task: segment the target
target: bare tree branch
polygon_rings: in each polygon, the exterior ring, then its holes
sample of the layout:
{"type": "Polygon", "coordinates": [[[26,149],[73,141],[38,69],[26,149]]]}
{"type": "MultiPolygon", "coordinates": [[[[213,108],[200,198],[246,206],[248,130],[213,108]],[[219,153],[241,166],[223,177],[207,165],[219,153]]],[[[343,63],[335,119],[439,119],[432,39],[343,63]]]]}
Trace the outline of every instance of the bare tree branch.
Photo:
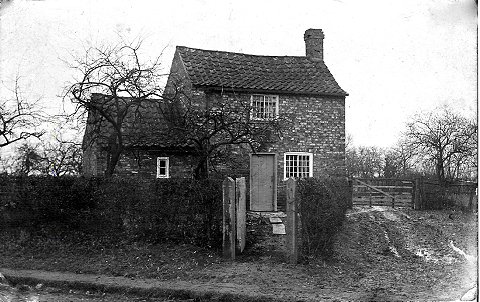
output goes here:
{"type": "Polygon", "coordinates": [[[405,134],[405,138],[409,148],[417,155],[421,157],[425,156],[427,160],[431,161],[434,165],[436,175],[439,181],[443,183],[448,179],[455,179],[461,176],[461,168],[468,161],[471,165],[473,161],[476,167],[477,133],[477,126],[475,120],[470,120],[457,114],[452,110],[448,108],[444,108],[425,115],[416,115],[407,125],[407,130],[405,134]]]}
{"type": "Polygon", "coordinates": [[[37,129],[40,123],[44,118],[40,109],[39,100],[29,102],[22,97],[19,83],[20,77],[16,77],[14,88],[12,91],[13,95],[12,99],[0,100],[0,148],[9,145],[18,141],[27,139],[31,137],[40,138],[45,132],[37,129]]]}
{"type": "Polygon", "coordinates": [[[84,58],[77,58],[73,68],[79,71],[81,77],[67,88],[64,98],[69,98],[75,106],[75,110],[69,117],[87,122],[86,133],[88,143],[105,141],[105,148],[109,155],[109,159],[105,173],[108,176],[112,175],[120,157],[125,148],[125,128],[129,127],[127,119],[142,117],[140,112],[153,104],[160,102],[163,92],[159,84],[161,78],[166,74],[162,74],[158,58],[152,62],[145,62],[141,60],[139,53],[141,46],[141,40],[136,43],[96,47],[91,47],[86,50],[84,58]],[[86,121],[86,114],[90,120],[86,121]]]}

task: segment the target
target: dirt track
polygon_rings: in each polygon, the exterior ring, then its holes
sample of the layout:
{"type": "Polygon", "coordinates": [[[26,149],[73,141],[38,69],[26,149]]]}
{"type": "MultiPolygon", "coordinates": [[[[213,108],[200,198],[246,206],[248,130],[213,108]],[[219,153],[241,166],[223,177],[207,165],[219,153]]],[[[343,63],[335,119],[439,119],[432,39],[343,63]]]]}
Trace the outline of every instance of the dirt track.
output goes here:
{"type": "Polygon", "coordinates": [[[476,261],[470,261],[452,248],[451,244],[471,256],[477,256],[477,215],[451,212],[399,210],[388,208],[375,207],[373,208],[357,208],[348,214],[348,219],[336,243],[336,260],[350,266],[361,274],[356,281],[364,291],[367,298],[383,298],[402,296],[406,298],[418,300],[452,300],[460,298],[464,292],[476,284],[476,261]]]}
{"type": "Polygon", "coordinates": [[[226,271],[224,265],[209,268],[203,275],[217,281],[239,284],[245,283],[258,285],[264,292],[286,297],[295,292],[297,299],[321,299],[343,301],[451,301],[459,298],[476,283],[476,262],[470,262],[449,246],[450,241],[467,255],[477,256],[477,215],[452,212],[432,211],[416,211],[404,209],[358,207],[349,212],[345,223],[336,239],[334,260],[325,263],[321,262],[295,267],[282,263],[282,237],[268,238],[257,250],[264,251],[262,261],[253,266],[249,263],[233,263],[226,271]]]}

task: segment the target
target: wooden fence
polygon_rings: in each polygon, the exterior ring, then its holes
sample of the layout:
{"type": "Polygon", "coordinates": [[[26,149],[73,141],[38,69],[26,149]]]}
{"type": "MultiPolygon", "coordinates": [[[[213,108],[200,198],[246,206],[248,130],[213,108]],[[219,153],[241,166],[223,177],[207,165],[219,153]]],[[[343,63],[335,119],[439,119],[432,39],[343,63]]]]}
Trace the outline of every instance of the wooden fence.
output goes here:
{"type": "Polygon", "coordinates": [[[426,209],[440,209],[450,207],[456,207],[466,211],[477,211],[478,193],[478,184],[474,182],[459,181],[446,183],[447,184],[442,185],[437,181],[428,179],[418,178],[416,180],[415,205],[415,209],[423,210],[426,209]]]}
{"type": "Polygon", "coordinates": [[[385,178],[373,179],[357,179],[353,179],[353,192],[352,201],[354,205],[384,206],[401,207],[413,207],[414,193],[414,181],[405,179],[389,179],[385,178]]]}
{"type": "Polygon", "coordinates": [[[353,205],[383,206],[404,207],[410,207],[418,210],[435,209],[444,209],[450,207],[455,207],[474,212],[477,208],[478,191],[476,182],[465,182],[461,181],[451,182],[442,185],[437,181],[420,177],[415,179],[394,179],[386,178],[364,179],[357,178],[352,180],[352,201],[353,205]]]}

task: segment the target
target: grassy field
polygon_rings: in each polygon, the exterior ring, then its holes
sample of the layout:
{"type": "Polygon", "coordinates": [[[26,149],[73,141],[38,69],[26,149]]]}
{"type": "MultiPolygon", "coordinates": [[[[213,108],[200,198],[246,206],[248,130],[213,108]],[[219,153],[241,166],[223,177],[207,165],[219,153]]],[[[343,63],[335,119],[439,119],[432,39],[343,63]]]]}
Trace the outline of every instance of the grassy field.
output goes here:
{"type": "Polygon", "coordinates": [[[346,220],[336,239],[334,257],[326,260],[308,259],[298,266],[285,263],[283,236],[271,235],[271,227],[265,218],[249,219],[247,231],[247,249],[234,263],[220,259],[219,252],[188,245],[180,245],[171,243],[157,244],[144,244],[113,241],[108,238],[93,238],[83,234],[62,234],[54,229],[30,233],[18,230],[1,230],[0,235],[0,267],[90,273],[136,278],[152,278],[164,280],[185,280],[211,284],[228,283],[233,286],[256,285],[262,293],[299,299],[322,299],[336,301],[447,301],[457,299],[476,282],[476,263],[470,262],[450,246],[453,246],[471,256],[477,256],[477,213],[470,213],[369,208],[355,208],[348,212],[346,220]]]}

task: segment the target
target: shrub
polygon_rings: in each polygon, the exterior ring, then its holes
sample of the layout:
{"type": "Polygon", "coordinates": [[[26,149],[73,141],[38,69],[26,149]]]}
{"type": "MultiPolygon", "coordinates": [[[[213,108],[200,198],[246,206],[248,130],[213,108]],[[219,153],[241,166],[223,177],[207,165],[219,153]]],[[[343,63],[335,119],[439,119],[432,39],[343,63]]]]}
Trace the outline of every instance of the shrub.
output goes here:
{"type": "Polygon", "coordinates": [[[2,224],[9,225],[31,227],[44,223],[55,221],[74,225],[80,212],[90,209],[94,204],[91,186],[91,182],[85,178],[69,177],[63,177],[59,178],[46,176],[1,176],[2,185],[0,188],[0,208],[4,214],[2,218],[2,224]]]}
{"type": "Polygon", "coordinates": [[[425,182],[423,188],[424,192],[423,199],[423,210],[445,210],[454,208],[455,204],[454,200],[448,198],[446,193],[447,187],[439,184],[435,182],[425,182]]]}
{"type": "Polygon", "coordinates": [[[189,179],[144,180],[136,178],[121,179],[117,178],[107,179],[98,178],[89,179],[78,177],[18,177],[2,176],[0,188],[0,199],[1,225],[12,227],[26,227],[32,229],[58,230],[59,233],[66,234],[73,231],[95,236],[109,237],[113,240],[154,242],[169,241],[182,242],[216,248],[221,246],[222,234],[222,200],[221,181],[213,180],[198,181],[189,179]]]}
{"type": "Polygon", "coordinates": [[[212,180],[197,181],[190,179],[169,179],[144,181],[136,179],[113,179],[106,181],[100,186],[96,196],[99,200],[97,212],[101,215],[103,221],[109,225],[111,229],[119,231],[131,240],[138,241],[160,242],[165,240],[190,243],[202,246],[217,247],[221,246],[222,233],[222,209],[221,182],[212,180]]]}
{"type": "Polygon", "coordinates": [[[346,179],[332,178],[324,178],[320,179],[310,178],[299,180],[298,185],[298,195],[300,199],[300,210],[302,254],[307,257],[318,257],[327,258],[331,256],[334,236],[345,219],[345,214],[351,199],[351,189],[346,179]]]}

